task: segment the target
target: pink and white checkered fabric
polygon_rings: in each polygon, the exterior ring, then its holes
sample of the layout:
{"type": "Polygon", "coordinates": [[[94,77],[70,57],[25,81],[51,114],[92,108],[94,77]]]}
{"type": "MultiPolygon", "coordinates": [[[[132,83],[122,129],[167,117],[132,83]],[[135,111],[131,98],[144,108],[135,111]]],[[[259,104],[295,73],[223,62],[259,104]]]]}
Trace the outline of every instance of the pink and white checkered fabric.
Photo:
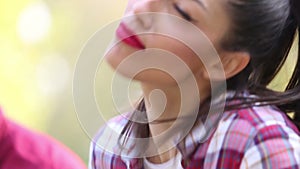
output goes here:
{"type": "MultiPolygon", "coordinates": [[[[279,168],[292,169],[300,169],[300,141],[299,132],[286,115],[275,108],[270,106],[264,107],[256,107],[232,111],[224,112],[222,118],[213,134],[204,142],[200,144],[199,132],[201,129],[201,125],[196,126],[189,134],[186,138],[185,142],[181,142],[177,147],[182,154],[183,158],[181,162],[184,168],[189,169],[233,169],[240,168],[244,169],[248,168],[255,169],[275,169],[279,168]],[[186,157],[190,157],[188,161],[186,157]]],[[[102,128],[91,145],[90,164],[90,169],[143,169],[143,162],[142,158],[133,158],[125,157],[107,151],[106,148],[110,146],[117,147],[115,137],[114,138],[112,132],[108,132],[107,128],[112,128],[116,131],[120,131],[127,122],[126,118],[119,116],[109,121],[107,125],[102,128]]],[[[133,142],[131,146],[133,151],[142,151],[140,146],[135,147],[133,142]]]]}

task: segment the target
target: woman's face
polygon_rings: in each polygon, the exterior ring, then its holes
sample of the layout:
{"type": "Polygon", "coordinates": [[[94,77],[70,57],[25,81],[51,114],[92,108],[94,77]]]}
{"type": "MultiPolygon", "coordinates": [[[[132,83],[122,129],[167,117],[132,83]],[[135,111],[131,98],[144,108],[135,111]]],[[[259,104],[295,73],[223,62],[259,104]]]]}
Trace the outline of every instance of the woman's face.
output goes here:
{"type": "MultiPolygon", "coordinates": [[[[220,54],[220,42],[222,38],[227,31],[229,26],[229,21],[228,16],[225,10],[225,0],[129,0],[126,12],[116,33],[116,39],[120,41],[113,46],[106,55],[107,62],[114,67],[118,72],[127,76],[134,76],[134,79],[144,82],[167,84],[174,84],[174,78],[172,74],[180,74],[175,80],[182,80],[191,75],[195,76],[198,80],[201,79],[201,74],[205,71],[203,63],[195,52],[184,42],[189,41],[197,46],[198,43],[201,44],[201,39],[195,39],[195,33],[187,28],[192,26],[197,28],[204,33],[210,42],[220,54]],[[190,71],[183,69],[179,62],[181,62],[188,67],[190,71]],[[134,67],[140,67],[139,72],[134,72],[134,67]],[[176,37],[172,37],[173,33],[181,34],[176,37]],[[187,37],[184,40],[178,39],[178,37],[187,37]],[[169,68],[172,73],[167,72],[169,68]],[[186,21],[180,22],[181,19],[186,21]],[[166,35],[166,32],[171,33],[166,35]]],[[[200,50],[205,50],[203,46],[199,45],[200,50]]]]}

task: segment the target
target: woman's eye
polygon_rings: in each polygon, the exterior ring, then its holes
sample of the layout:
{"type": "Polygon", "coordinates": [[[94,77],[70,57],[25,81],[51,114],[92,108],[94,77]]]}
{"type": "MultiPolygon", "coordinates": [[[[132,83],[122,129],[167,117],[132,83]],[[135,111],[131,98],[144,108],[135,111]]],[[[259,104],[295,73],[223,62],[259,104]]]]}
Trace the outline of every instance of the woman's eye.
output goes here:
{"type": "Polygon", "coordinates": [[[176,4],[174,4],[174,7],[177,12],[186,20],[188,21],[192,21],[193,20],[189,14],[184,11],[176,4]]]}

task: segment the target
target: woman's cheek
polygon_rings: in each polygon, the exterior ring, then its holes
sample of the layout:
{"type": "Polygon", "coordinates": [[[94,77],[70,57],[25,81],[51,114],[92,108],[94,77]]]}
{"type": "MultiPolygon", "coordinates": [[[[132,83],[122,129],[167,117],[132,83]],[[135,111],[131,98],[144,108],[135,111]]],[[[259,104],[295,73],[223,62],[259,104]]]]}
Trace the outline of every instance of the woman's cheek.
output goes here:
{"type": "Polygon", "coordinates": [[[160,40],[161,44],[161,48],[174,54],[174,56],[175,56],[181,60],[182,60],[182,64],[184,64],[189,67],[190,71],[193,73],[197,72],[202,66],[202,62],[201,61],[200,56],[198,56],[185,44],[178,40],[172,38],[168,38],[168,40],[160,40]]]}

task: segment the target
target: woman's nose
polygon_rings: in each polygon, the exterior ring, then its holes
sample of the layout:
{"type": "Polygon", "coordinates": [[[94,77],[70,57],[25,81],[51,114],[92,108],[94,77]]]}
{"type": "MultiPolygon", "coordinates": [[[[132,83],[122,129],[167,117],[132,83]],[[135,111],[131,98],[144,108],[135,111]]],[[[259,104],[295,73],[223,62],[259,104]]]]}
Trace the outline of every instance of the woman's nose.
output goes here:
{"type": "Polygon", "coordinates": [[[132,12],[135,14],[137,14],[151,12],[159,12],[161,11],[163,7],[162,5],[163,1],[166,1],[164,0],[135,0],[135,2],[132,7],[132,12]]]}
{"type": "Polygon", "coordinates": [[[166,6],[164,3],[168,0],[132,0],[130,1],[134,1],[129,12],[135,15],[140,21],[146,29],[151,27],[154,17],[158,15],[158,13],[164,12],[164,8],[166,8],[166,6]]]}

